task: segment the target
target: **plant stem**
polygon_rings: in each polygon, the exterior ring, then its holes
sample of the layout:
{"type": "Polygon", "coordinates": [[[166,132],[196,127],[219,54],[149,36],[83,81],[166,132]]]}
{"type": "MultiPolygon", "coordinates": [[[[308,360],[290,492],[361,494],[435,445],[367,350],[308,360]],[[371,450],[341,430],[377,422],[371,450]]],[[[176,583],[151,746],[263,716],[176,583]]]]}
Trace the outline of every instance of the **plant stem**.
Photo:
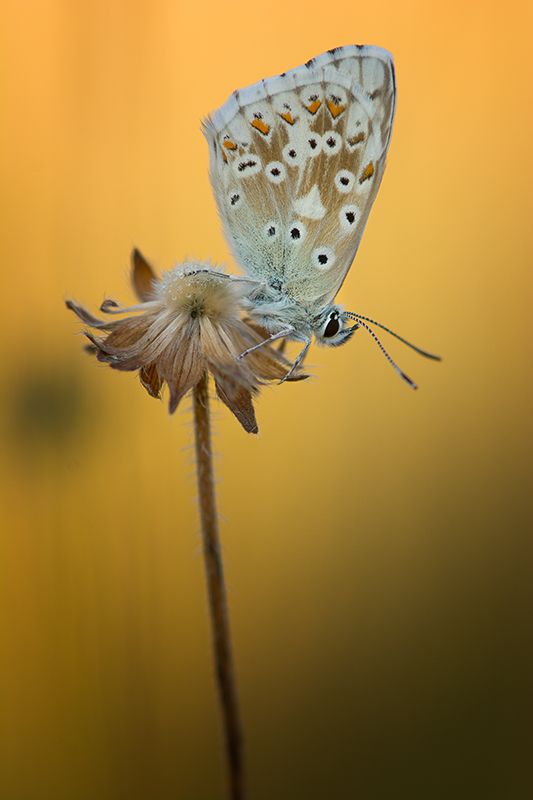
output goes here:
{"type": "Polygon", "coordinates": [[[211,441],[208,386],[208,377],[206,372],[193,391],[193,398],[197,475],[203,545],[214,651],[215,665],[224,731],[229,784],[229,800],[245,800],[243,766],[242,738],[232,654],[226,592],[219,535],[214,482],[214,474],[211,441]]]}

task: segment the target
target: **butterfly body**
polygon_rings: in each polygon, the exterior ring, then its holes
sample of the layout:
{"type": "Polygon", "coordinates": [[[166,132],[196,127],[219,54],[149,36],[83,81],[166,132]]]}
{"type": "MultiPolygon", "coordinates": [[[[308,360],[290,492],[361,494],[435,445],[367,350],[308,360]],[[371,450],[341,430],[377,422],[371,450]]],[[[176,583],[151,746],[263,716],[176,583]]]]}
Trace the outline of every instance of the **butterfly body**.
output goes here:
{"type": "Polygon", "coordinates": [[[335,304],[330,304],[324,307],[308,305],[291,297],[284,290],[283,286],[265,287],[260,284],[258,290],[244,299],[244,305],[257,323],[270,333],[276,333],[282,330],[286,330],[286,338],[298,341],[309,342],[314,335],[319,343],[323,343],[321,332],[333,312],[341,319],[343,311],[342,307],[335,304]]]}
{"type": "Polygon", "coordinates": [[[251,318],[271,334],[265,343],[284,336],[305,342],[297,364],[304,356],[314,335],[321,344],[342,345],[358,327],[334,301],[353,261],[384,171],[395,109],[395,82],[392,56],[380,47],[354,45],[332,49],[299,67],[235,92],[203,125],[210,151],[210,176],[224,231],[236,259],[252,282],[246,301],[251,318]]]}

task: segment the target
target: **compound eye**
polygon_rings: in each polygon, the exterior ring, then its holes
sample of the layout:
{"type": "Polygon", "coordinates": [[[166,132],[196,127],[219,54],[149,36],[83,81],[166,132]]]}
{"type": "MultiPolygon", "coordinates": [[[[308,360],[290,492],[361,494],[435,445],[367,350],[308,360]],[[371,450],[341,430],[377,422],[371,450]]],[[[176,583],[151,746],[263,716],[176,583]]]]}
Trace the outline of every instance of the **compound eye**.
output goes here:
{"type": "Polygon", "coordinates": [[[323,334],[324,338],[329,338],[335,336],[339,331],[341,326],[337,312],[332,312],[323,334]]]}

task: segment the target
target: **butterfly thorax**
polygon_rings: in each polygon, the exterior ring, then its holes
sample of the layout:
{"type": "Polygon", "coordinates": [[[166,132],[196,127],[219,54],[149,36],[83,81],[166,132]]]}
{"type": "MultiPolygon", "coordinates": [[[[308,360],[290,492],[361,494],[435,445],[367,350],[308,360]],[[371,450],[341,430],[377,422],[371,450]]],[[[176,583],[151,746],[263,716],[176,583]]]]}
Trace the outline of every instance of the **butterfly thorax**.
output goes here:
{"type": "Polygon", "coordinates": [[[254,293],[245,304],[250,315],[255,322],[270,333],[276,333],[289,327],[294,328],[294,335],[289,338],[304,339],[309,338],[313,332],[316,315],[316,310],[293,299],[279,286],[264,286],[254,293]]]}

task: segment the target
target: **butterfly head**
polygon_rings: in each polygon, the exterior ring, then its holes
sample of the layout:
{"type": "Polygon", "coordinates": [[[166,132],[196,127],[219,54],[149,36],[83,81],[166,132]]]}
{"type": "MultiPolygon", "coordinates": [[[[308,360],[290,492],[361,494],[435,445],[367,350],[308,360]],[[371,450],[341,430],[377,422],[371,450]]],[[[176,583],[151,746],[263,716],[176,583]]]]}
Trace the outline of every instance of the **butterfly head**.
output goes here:
{"type": "Polygon", "coordinates": [[[337,305],[331,305],[324,309],[314,322],[313,330],[318,344],[329,346],[338,346],[345,343],[353,334],[358,326],[352,324],[348,324],[342,307],[337,305]]]}

